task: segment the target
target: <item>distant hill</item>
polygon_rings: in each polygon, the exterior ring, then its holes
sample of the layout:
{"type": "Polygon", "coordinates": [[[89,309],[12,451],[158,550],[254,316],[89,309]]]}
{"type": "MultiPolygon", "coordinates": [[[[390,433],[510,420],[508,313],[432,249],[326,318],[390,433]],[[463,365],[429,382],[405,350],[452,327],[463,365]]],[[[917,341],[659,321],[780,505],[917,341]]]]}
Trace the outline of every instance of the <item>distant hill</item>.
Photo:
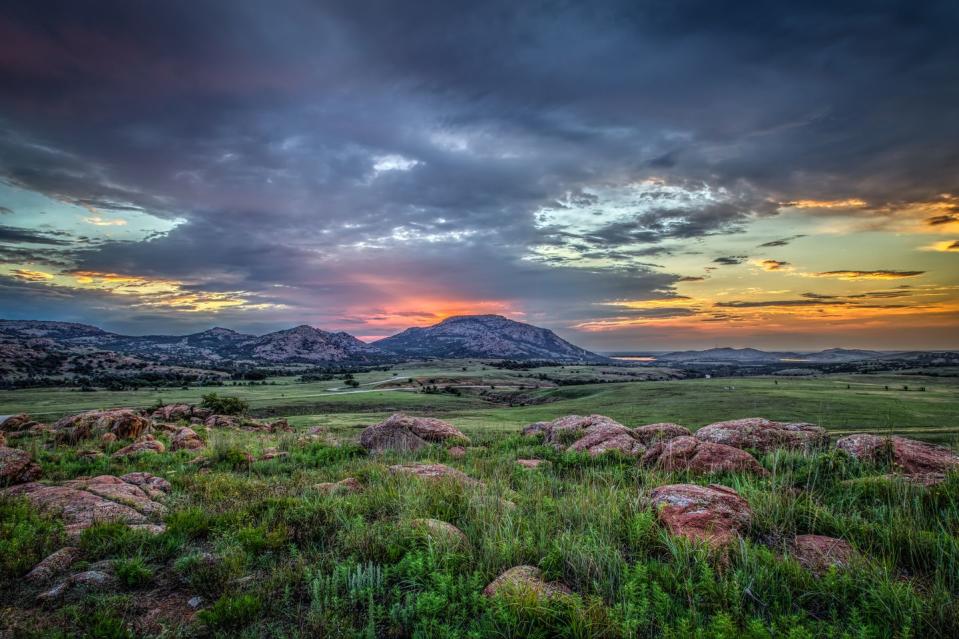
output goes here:
{"type": "Polygon", "coordinates": [[[574,345],[556,335],[553,331],[513,320],[497,315],[470,315],[450,317],[435,325],[423,328],[410,328],[396,335],[374,342],[377,348],[410,358],[477,358],[582,362],[604,362],[608,359],[574,345]]]}
{"type": "Polygon", "coordinates": [[[680,363],[707,362],[751,363],[777,363],[787,361],[818,363],[836,363],[862,361],[894,356],[896,355],[877,351],[834,348],[817,352],[767,351],[751,348],[736,349],[727,347],[695,351],[681,351],[658,354],[655,356],[657,360],[680,363]]]}

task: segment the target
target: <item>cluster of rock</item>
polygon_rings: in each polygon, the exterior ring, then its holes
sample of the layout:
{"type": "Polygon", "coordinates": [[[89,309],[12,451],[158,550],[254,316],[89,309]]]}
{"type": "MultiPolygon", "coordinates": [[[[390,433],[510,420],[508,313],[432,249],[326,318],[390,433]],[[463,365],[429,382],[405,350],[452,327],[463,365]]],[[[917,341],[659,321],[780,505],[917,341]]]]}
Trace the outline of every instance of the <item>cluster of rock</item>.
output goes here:
{"type": "Polygon", "coordinates": [[[463,433],[447,422],[433,418],[408,416],[402,413],[396,413],[378,424],[366,428],[360,435],[360,444],[370,452],[378,453],[390,450],[403,452],[414,451],[433,444],[469,444],[470,440],[463,433]]]}

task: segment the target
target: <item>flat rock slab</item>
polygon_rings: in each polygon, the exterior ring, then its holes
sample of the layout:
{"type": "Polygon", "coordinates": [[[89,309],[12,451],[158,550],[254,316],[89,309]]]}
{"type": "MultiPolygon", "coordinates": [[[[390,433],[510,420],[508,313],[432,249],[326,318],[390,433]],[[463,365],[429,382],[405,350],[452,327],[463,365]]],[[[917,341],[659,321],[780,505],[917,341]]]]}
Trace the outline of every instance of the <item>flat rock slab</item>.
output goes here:
{"type": "Polygon", "coordinates": [[[694,434],[698,439],[745,449],[751,449],[763,452],[768,452],[781,448],[810,450],[825,447],[829,442],[829,436],[826,430],[814,424],[777,422],[762,418],[746,418],[737,420],[718,422],[703,427],[694,434]]]}
{"type": "Polygon", "coordinates": [[[54,423],[53,429],[61,438],[72,441],[93,436],[99,436],[105,433],[111,433],[120,439],[135,439],[139,437],[150,429],[152,422],[135,411],[130,409],[112,409],[114,410],[90,411],[65,417],[54,423]]]}
{"type": "Polygon", "coordinates": [[[319,492],[327,494],[339,494],[358,493],[363,490],[362,484],[355,478],[349,477],[337,482],[325,482],[314,485],[314,489],[319,492]]]}
{"type": "MultiPolygon", "coordinates": [[[[870,462],[890,461],[904,473],[913,476],[930,475],[934,477],[946,474],[959,465],[959,455],[945,447],[898,436],[882,436],[867,434],[854,434],[839,439],[836,443],[837,448],[845,451],[857,459],[870,462]]],[[[937,481],[925,482],[931,484],[937,481]]]]}
{"type": "Polygon", "coordinates": [[[484,588],[483,595],[489,597],[496,595],[525,594],[529,593],[548,598],[559,597],[572,594],[568,586],[559,582],[546,582],[543,578],[543,573],[539,568],[527,565],[520,565],[509,569],[501,574],[484,588]]]}
{"type": "Polygon", "coordinates": [[[124,523],[134,528],[157,532],[163,529],[153,521],[166,513],[165,506],[155,500],[169,489],[169,483],[162,479],[145,473],[132,473],[121,477],[104,475],[92,478],[67,481],[57,485],[47,485],[35,482],[18,485],[4,490],[2,494],[27,498],[38,510],[59,514],[63,520],[68,536],[77,536],[96,522],[109,521],[124,523]]]}
{"type": "Polygon", "coordinates": [[[389,471],[394,474],[401,474],[429,480],[437,481],[449,479],[465,485],[477,485],[482,483],[458,470],[442,464],[432,464],[410,463],[411,464],[395,465],[389,467],[389,471]]]}
{"type": "Polygon", "coordinates": [[[747,502],[734,489],[714,484],[703,486],[688,484],[675,484],[658,487],[652,491],[650,500],[660,521],[673,535],[680,536],[715,547],[721,547],[738,538],[742,530],[751,524],[752,513],[747,502]]]}
{"type": "Polygon", "coordinates": [[[41,467],[34,462],[29,452],[0,445],[0,486],[6,486],[35,481],[41,476],[41,467]]]}
{"type": "Polygon", "coordinates": [[[470,441],[463,433],[447,422],[434,418],[409,416],[401,413],[396,413],[380,423],[366,428],[360,435],[360,444],[370,452],[381,452],[389,450],[402,452],[415,451],[431,444],[453,442],[469,445],[470,441]]]}
{"type": "Polygon", "coordinates": [[[708,474],[720,472],[746,472],[762,475],[769,474],[752,455],[741,449],[726,445],[703,441],[691,436],[681,436],[654,444],[647,450],[642,459],[643,465],[665,471],[681,471],[686,470],[700,474],[708,474]]]}
{"type": "Polygon", "coordinates": [[[823,574],[831,568],[845,568],[856,558],[856,553],[850,544],[841,539],[825,536],[808,534],[796,536],[791,545],[791,553],[805,568],[816,574],[823,574]]]}
{"type": "Polygon", "coordinates": [[[678,424],[672,423],[655,423],[637,427],[632,429],[639,441],[648,447],[657,442],[679,437],[692,435],[691,431],[687,428],[678,424]]]}

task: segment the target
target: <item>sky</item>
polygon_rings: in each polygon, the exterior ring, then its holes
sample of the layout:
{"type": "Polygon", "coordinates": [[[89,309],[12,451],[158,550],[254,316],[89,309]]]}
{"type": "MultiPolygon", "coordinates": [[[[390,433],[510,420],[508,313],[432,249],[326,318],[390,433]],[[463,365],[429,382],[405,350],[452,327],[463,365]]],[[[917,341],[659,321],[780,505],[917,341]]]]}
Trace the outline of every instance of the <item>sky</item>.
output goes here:
{"type": "Polygon", "coordinates": [[[256,334],[304,323],[372,340],[459,314],[495,313],[546,327],[586,348],[603,351],[745,346],[812,350],[837,346],[896,349],[959,349],[959,26],[959,5],[954,0],[773,3],[756,1],[486,2],[126,1],[6,3],[0,10],[0,318],[78,321],[129,334],[186,333],[218,325],[256,334]]]}

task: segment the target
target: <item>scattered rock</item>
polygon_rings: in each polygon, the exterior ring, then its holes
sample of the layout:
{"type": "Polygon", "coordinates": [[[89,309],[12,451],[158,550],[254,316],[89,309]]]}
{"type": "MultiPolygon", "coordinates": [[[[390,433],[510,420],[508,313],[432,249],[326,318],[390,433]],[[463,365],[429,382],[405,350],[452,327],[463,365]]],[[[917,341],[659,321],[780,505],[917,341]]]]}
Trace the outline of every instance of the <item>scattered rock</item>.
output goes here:
{"type": "Polygon", "coordinates": [[[699,439],[732,446],[743,449],[747,448],[767,452],[780,448],[813,450],[829,444],[829,435],[824,428],[808,423],[794,423],[776,422],[763,418],[746,418],[742,419],[714,423],[701,428],[694,435],[699,439]]]}
{"type": "Polygon", "coordinates": [[[133,443],[113,453],[112,457],[119,457],[135,455],[143,453],[161,453],[165,451],[165,447],[163,443],[155,439],[152,435],[147,434],[142,436],[133,443]]]}
{"type": "Polygon", "coordinates": [[[107,432],[100,437],[100,441],[104,444],[108,444],[113,443],[117,441],[117,436],[111,432],[107,432]]]}
{"type": "Polygon", "coordinates": [[[750,453],[731,446],[700,440],[691,436],[680,436],[654,444],[647,450],[642,459],[644,465],[666,471],[688,470],[695,473],[706,474],[728,471],[733,472],[749,472],[761,475],[769,474],[750,453]]]}
{"type": "Polygon", "coordinates": [[[120,439],[135,439],[147,432],[151,425],[151,421],[130,409],[113,409],[100,411],[90,411],[65,417],[57,421],[53,426],[53,430],[57,433],[59,438],[72,442],[88,437],[101,435],[107,432],[111,433],[120,439]]]}
{"type": "Polygon", "coordinates": [[[38,479],[42,475],[41,467],[34,462],[29,452],[23,450],[1,446],[0,451],[0,484],[4,486],[32,482],[38,479]]]}
{"type": "Polygon", "coordinates": [[[187,603],[189,607],[195,610],[196,609],[203,605],[204,601],[203,597],[197,595],[188,599],[187,603]]]}
{"type": "Polygon", "coordinates": [[[880,436],[868,434],[855,434],[840,438],[835,445],[858,459],[871,462],[890,461],[900,470],[907,475],[919,477],[929,474],[928,483],[936,483],[936,475],[944,475],[959,465],[959,455],[945,447],[898,436],[880,436]]]}
{"type": "Polygon", "coordinates": [[[655,423],[633,428],[633,432],[640,441],[647,446],[676,437],[688,436],[692,435],[691,431],[686,427],[673,423],[655,423]]]}
{"type": "Polygon", "coordinates": [[[82,459],[88,460],[92,460],[97,459],[104,456],[104,453],[102,451],[93,449],[89,449],[85,450],[77,451],[77,456],[82,459]]]}
{"type": "Polygon", "coordinates": [[[35,566],[25,577],[26,580],[37,583],[46,582],[55,575],[68,569],[76,560],[80,554],[80,549],[75,547],[65,547],[56,551],[45,558],[35,566]]]}
{"type": "Polygon", "coordinates": [[[734,489],[714,484],[703,486],[688,484],[677,484],[657,487],[651,494],[651,503],[655,507],[659,520],[674,535],[685,537],[694,541],[701,541],[715,547],[723,546],[737,538],[741,530],[751,523],[752,513],[747,502],[734,489]]]}
{"type": "Polygon", "coordinates": [[[484,588],[483,595],[489,597],[502,594],[504,595],[530,593],[548,598],[573,594],[566,585],[559,582],[544,582],[542,571],[537,567],[526,565],[520,565],[509,569],[500,575],[484,588]]]}
{"type": "MultiPolygon", "coordinates": [[[[162,529],[151,522],[153,518],[158,518],[165,514],[166,508],[154,499],[154,495],[140,486],[149,482],[147,473],[132,473],[124,478],[107,475],[86,479],[71,480],[55,485],[48,485],[32,482],[11,487],[0,492],[5,495],[25,497],[38,509],[59,514],[63,519],[67,534],[72,537],[77,535],[97,521],[114,521],[124,523],[134,528],[155,532],[162,529]]],[[[156,478],[161,482],[166,482],[160,478],[156,478]]]]}
{"type": "Polygon", "coordinates": [[[349,477],[337,482],[325,482],[314,485],[314,489],[320,492],[328,494],[347,493],[357,493],[362,491],[363,487],[361,483],[355,478],[349,477]]]}
{"type": "Polygon", "coordinates": [[[536,469],[547,461],[539,459],[517,459],[516,462],[521,467],[529,469],[536,469]]]}
{"type": "Polygon", "coordinates": [[[522,432],[527,436],[543,433],[544,442],[560,449],[565,447],[569,452],[587,452],[591,455],[598,455],[613,450],[617,450],[627,455],[636,456],[643,454],[645,448],[632,431],[616,421],[601,415],[582,416],[571,415],[558,418],[550,422],[539,422],[525,427],[522,432]]]}
{"type": "Polygon", "coordinates": [[[269,448],[265,449],[259,458],[259,461],[266,461],[278,458],[288,457],[289,453],[285,451],[280,451],[274,447],[269,448]]]}
{"type": "Polygon", "coordinates": [[[204,448],[205,444],[194,430],[188,427],[179,427],[172,436],[171,451],[184,450],[194,450],[204,448]]]}
{"type": "Polygon", "coordinates": [[[842,568],[848,566],[856,554],[852,546],[842,539],[818,535],[800,535],[795,537],[791,547],[792,554],[805,568],[816,574],[823,574],[833,567],[842,568]]]}
{"type": "Polygon", "coordinates": [[[452,458],[456,459],[460,459],[466,456],[467,452],[466,448],[462,446],[454,446],[446,450],[447,452],[452,458]]]}
{"type": "Polygon", "coordinates": [[[389,471],[394,474],[402,474],[430,480],[442,480],[448,478],[465,485],[476,485],[481,483],[458,470],[442,464],[432,464],[411,463],[407,464],[389,466],[389,471]]]}
{"type": "Polygon", "coordinates": [[[414,451],[434,443],[457,442],[468,444],[470,440],[460,431],[445,421],[433,418],[413,417],[400,413],[396,413],[380,423],[366,428],[360,435],[360,445],[372,452],[382,452],[386,450],[405,451],[414,451]]]}
{"type": "Polygon", "coordinates": [[[447,522],[435,519],[425,518],[411,520],[410,524],[415,528],[423,531],[434,540],[452,545],[468,545],[468,540],[465,534],[457,527],[447,522]]]}

